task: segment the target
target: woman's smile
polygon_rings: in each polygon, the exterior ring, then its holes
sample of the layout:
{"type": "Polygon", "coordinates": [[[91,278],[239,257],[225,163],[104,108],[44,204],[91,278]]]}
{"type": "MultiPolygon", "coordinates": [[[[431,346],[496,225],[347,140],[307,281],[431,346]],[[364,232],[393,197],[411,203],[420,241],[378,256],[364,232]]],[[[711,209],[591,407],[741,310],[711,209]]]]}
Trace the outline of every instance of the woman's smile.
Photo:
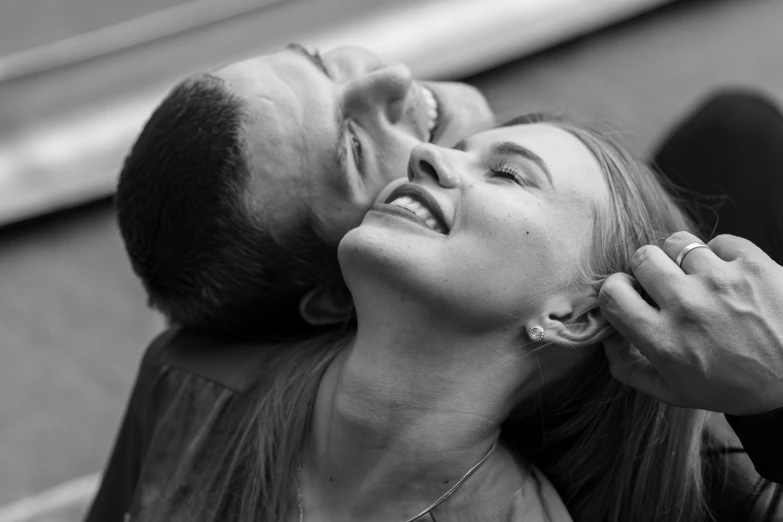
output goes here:
{"type": "Polygon", "coordinates": [[[410,211],[430,228],[438,232],[445,234],[445,230],[439,224],[430,209],[418,201],[408,196],[402,196],[395,199],[388,204],[400,207],[410,211]]]}
{"type": "Polygon", "coordinates": [[[408,183],[399,186],[385,199],[384,203],[390,205],[403,208],[417,216],[428,228],[444,234],[448,234],[453,220],[448,217],[435,197],[426,189],[419,185],[408,183]]]}
{"type": "Polygon", "coordinates": [[[406,222],[413,223],[418,228],[426,230],[439,235],[447,235],[447,233],[441,225],[432,216],[431,211],[409,197],[405,196],[394,200],[390,203],[378,204],[372,207],[368,215],[375,213],[403,218],[406,222]]]}

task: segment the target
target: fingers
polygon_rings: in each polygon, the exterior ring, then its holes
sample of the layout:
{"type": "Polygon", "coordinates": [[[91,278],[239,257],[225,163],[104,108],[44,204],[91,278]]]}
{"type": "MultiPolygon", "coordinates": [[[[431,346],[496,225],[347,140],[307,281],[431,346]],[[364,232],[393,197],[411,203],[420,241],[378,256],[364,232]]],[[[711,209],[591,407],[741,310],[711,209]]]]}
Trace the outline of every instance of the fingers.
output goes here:
{"type": "Polygon", "coordinates": [[[635,280],[626,274],[620,273],[611,275],[603,284],[599,293],[599,305],[604,316],[624,337],[638,346],[647,346],[656,340],[661,327],[661,320],[659,311],[646,302],[637,290],[635,280]]]}
{"type": "Polygon", "coordinates": [[[615,379],[639,391],[667,404],[680,405],[676,397],[669,386],[650,361],[624,339],[614,336],[604,342],[605,352],[610,365],[610,371],[615,379]]]}
{"type": "Polygon", "coordinates": [[[711,240],[708,244],[713,250],[717,257],[727,262],[749,257],[766,259],[770,257],[761,249],[753,243],[743,238],[731,235],[720,235],[711,240]]]}
{"type": "MultiPolygon", "coordinates": [[[[721,259],[713,252],[709,249],[700,247],[688,251],[684,256],[681,261],[680,269],[687,274],[694,274],[714,270],[717,266],[721,264],[721,259]]],[[[664,243],[663,248],[669,258],[676,263],[677,258],[686,247],[693,244],[704,244],[699,238],[689,232],[681,231],[669,236],[664,243]]]]}
{"type": "Polygon", "coordinates": [[[631,266],[634,276],[641,286],[662,309],[667,304],[678,299],[677,291],[687,284],[687,276],[667,255],[664,251],[654,245],[647,245],[639,248],[631,260],[631,266]]]}

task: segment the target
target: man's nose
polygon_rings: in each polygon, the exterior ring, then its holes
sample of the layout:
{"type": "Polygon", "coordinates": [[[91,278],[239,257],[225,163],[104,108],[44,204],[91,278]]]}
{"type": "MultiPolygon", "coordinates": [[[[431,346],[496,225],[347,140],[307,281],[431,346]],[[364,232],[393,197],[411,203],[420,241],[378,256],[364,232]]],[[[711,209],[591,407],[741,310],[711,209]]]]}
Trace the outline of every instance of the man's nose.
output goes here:
{"type": "Polygon", "coordinates": [[[459,184],[459,176],[453,165],[446,157],[447,150],[433,144],[424,142],[417,145],[412,149],[409,159],[408,174],[409,181],[422,181],[429,178],[435,181],[441,186],[445,188],[456,188],[459,184]]]}
{"type": "Polygon", "coordinates": [[[406,97],[410,89],[413,80],[411,70],[403,64],[395,64],[393,65],[381,65],[368,71],[362,76],[353,80],[347,87],[345,95],[350,106],[357,107],[361,110],[381,109],[385,114],[387,119],[392,123],[400,121],[405,113],[406,103],[406,97]]]}

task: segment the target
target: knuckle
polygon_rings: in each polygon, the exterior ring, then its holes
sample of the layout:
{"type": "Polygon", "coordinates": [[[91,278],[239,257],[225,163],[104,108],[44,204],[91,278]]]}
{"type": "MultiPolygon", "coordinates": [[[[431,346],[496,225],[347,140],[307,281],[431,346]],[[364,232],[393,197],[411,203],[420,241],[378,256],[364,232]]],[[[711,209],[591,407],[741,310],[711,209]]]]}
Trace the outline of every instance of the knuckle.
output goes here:
{"type": "Polygon", "coordinates": [[[696,349],[697,350],[691,350],[684,354],[682,364],[688,366],[692,377],[702,380],[707,380],[706,377],[711,373],[711,359],[708,353],[704,351],[696,349]]]}
{"type": "Polygon", "coordinates": [[[687,232],[683,231],[673,232],[665,241],[664,244],[664,250],[668,252],[668,251],[680,248],[686,244],[694,241],[694,236],[687,232]]]}
{"type": "Polygon", "coordinates": [[[656,341],[655,349],[657,359],[664,363],[669,362],[678,356],[678,344],[669,327],[661,332],[661,334],[656,341]]]}
{"type": "Polygon", "coordinates": [[[711,272],[704,278],[704,282],[708,291],[712,293],[724,294],[730,292],[735,285],[734,278],[722,272],[711,272]]]}
{"type": "Polygon", "coordinates": [[[702,309],[703,305],[696,292],[682,292],[669,304],[669,315],[678,323],[679,327],[694,323],[699,317],[703,316],[702,309]]]}
{"type": "Polygon", "coordinates": [[[731,245],[736,259],[745,260],[752,256],[752,253],[746,244],[737,244],[735,243],[731,245]]]}
{"type": "Polygon", "coordinates": [[[756,259],[747,257],[742,260],[741,266],[743,273],[750,276],[757,277],[762,276],[765,272],[765,267],[763,263],[756,259]]]}
{"type": "Polygon", "coordinates": [[[639,269],[649,262],[652,255],[652,253],[655,248],[653,245],[644,245],[639,248],[635,252],[631,259],[631,267],[635,270],[639,269]]]}
{"type": "Polygon", "coordinates": [[[727,234],[723,234],[715,237],[707,243],[710,248],[716,249],[720,249],[724,248],[733,244],[736,238],[733,236],[727,234]]]}
{"type": "Polygon", "coordinates": [[[768,256],[757,246],[746,239],[728,234],[724,234],[716,237],[708,243],[708,246],[717,252],[723,253],[722,257],[729,256],[735,259],[763,259],[768,256]]]}

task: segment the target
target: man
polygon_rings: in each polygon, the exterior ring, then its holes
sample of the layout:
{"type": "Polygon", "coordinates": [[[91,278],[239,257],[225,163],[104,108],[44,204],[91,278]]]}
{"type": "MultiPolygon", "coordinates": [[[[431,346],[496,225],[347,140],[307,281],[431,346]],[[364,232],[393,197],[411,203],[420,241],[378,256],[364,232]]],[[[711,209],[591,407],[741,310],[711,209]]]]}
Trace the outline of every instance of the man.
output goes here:
{"type": "Polygon", "coordinates": [[[116,198],[120,227],[133,268],[146,287],[151,303],[173,323],[213,331],[249,331],[283,337],[312,333],[316,327],[343,321],[352,307],[337,266],[336,249],[345,232],[358,225],[381,187],[406,173],[409,152],[420,140],[450,145],[465,136],[492,126],[495,118],[480,92],[460,83],[416,82],[403,64],[387,64],[364,49],[343,47],[320,55],[295,44],[278,53],[246,60],[184,81],[165,98],[145,126],[122,168],[116,198]]]}
{"type": "Polygon", "coordinates": [[[295,44],[278,53],[238,62],[208,74],[191,77],[174,88],[150,117],[123,165],[116,197],[119,225],[133,268],[144,284],[151,304],[177,325],[160,336],[146,352],[101,488],[88,514],[87,521],[105,522],[139,514],[160,495],[177,464],[161,446],[183,442],[173,434],[155,434],[155,422],[162,416],[182,416],[181,427],[207,424],[213,415],[210,405],[248,389],[247,370],[259,343],[276,338],[307,337],[350,316],[353,305],[340,277],[336,248],[344,233],[358,225],[382,187],[405,174],[411,149],[422,140],[448,145],[495,124],[494,117],[483,95],[464,83],[416,82],[403,64],[387,64],[365,50],[343,47],[320,55],[295,44]],[[168,409],[183,382],[198,382],[191,407],[168,409]]]}

